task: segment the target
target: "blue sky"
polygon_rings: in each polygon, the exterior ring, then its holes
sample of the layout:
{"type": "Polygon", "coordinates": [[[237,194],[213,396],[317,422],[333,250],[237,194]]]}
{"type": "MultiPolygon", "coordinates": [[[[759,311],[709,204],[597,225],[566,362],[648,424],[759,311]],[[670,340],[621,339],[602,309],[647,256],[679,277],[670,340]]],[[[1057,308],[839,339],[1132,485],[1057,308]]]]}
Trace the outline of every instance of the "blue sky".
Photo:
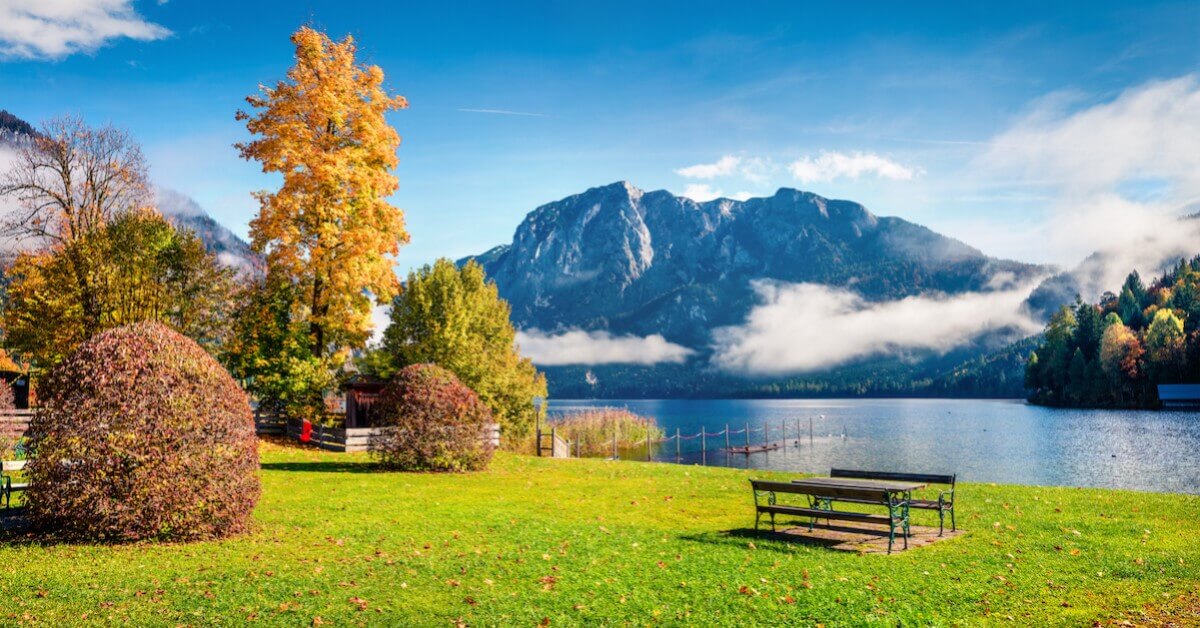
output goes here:
{"type": "Polygon", "coordinates": [[[1200,94],[1200,4],[1194,3],[955,3],[621,3],[418,3],[63,0],[76,14],[47,16],[35,0],[0,0],[0,107],[32,121],[71,112],[127,128],[144,144],[156,183],[190,194],[218,219],[243,236],[256,207],[249,193],[273,184],[230,146],[247,136],[233,114],[257,85],[280,79],[292,61],[288,35],[303,23],[359,39],[362,60],[381,65],[392,90],[409,98],[411,108],[390,116],[403,138],[396,204],[405,210],[413,238],[398,260],[401,271],[441,256],[460,257],[507,241],[523,216],[537,205],[623,178],[646,190],[663,188],[704,198],[715,193],[765,195],[784,185],[862,202],[877,213],[902,216],[963,239],[993,254],[1069,264],[1097,244],[1068,237],[1043,244],[1030,235],[1063,227],[1102,198],[1116,214],[1128,207],[1174,207],[1194,202],[1200,188],[1185,146],[1167,152],[1165,166],[1155,149],[1138,149],[1130,136],[1148,119],[1166,139],[1193,130],[1199,108],[1176,106],[1200,94]],[[1102,185],[1077,178],[1076,173],[1114,171],[1102,185]],[[24,30],[13,17],[42,19],[24,30]],[[1062,142],[1082,136],[1085,140],[1067,151],[1062,142]]]}

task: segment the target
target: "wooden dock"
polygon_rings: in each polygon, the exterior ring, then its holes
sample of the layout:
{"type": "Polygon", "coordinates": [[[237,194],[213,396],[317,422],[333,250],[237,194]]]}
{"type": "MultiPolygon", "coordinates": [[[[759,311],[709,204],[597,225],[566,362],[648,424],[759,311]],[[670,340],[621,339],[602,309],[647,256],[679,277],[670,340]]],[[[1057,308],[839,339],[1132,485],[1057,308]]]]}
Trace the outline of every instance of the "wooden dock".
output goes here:
{"type": "Polygon", "coordinates": [[[741,454],[746,455],[756,453],[760,453],[778,450],[784,446],[780,443],[773,443],[731,447],[725,450],[730,453],[741,454]]]}

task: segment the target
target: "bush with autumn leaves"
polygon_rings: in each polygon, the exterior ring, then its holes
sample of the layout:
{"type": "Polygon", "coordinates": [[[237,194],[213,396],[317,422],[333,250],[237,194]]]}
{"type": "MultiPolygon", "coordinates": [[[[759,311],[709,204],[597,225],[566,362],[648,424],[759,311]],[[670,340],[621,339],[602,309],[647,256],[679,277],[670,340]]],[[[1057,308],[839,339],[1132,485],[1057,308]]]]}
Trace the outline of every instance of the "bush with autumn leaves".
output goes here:
{"type": "Polygon", "coordinates": [[[109,541],[214,539],[246,530],[259,495],[257,440],[247,395],[232,378],[200,345],[159,323],[144,322],[107,331],[90,338],[52,370],[40,385],[41,407],[36,411],[27,436],[31,460],[26,471],[31,484],[27,497],[30,519],[41,529],[72,538],[109,541]]]}
{"type": "Polygon", "coordinates": [[[399,370],[384,389],[375,405],[377,419],[382,428],[371,437],[371,454],[385,469],[411,471],[468,471],[485,469],[493,456],[493,444],[485,437],[492,422],[492,414],[474,391],[465,385],[451,371],[432,364],[414,364],[399,370]]]}

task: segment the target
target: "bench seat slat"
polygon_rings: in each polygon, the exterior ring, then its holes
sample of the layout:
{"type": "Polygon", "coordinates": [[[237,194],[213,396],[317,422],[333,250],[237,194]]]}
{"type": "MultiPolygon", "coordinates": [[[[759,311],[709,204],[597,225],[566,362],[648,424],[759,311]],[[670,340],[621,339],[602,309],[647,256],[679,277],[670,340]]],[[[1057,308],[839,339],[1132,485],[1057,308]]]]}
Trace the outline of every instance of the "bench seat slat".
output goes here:
{"type": "Polygon", "coordinates": [[[790,482],[784,482],[751,480],[754,490],[777,493],[807,495],[842,500],[861,500],[861,503],[868,503],[885,505],[889,503],[888,493],[883,490],[854,488],[831,486],[822,486],[818,487],[794,484],[790,482]]]}
{"type": "Polygon", "coordinates": [[[908,473],[886,472],[841,469],[831,469],[830,477],[841,478],[850,478],[893,481],[904,481],[919,482],[929,484],[935,484],[954,485],[956,476],[951,475],[908,473]]]}

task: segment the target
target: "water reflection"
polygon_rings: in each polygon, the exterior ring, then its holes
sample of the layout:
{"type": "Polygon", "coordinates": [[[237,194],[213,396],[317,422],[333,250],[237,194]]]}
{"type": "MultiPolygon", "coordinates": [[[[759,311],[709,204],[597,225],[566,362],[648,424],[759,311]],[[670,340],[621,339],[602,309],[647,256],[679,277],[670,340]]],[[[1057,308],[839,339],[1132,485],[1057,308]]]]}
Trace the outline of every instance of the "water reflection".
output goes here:
{"type": "MultiPolygon", "coordinates": [[[[724,453],[724,436],[706,439],[707,451],[702,453],[700,439],[681,441],[681,462],[821,473],[835,467],[942,473],[956,472],[963,481],[1102,487],[1200,494],[1200,413],[1176,412],[1048,409],[1010,400],[552,400],[550,413],[613,405],[655,418],[667,434],[693,435],[704,428],[709,434],[722,431],[728,423],[731,430],[771,428],[771,441],[779,441],[781,421],[787,430],[788,446],[776,451],[746,455],[724,453]]],[[[669,442],[653,449],[654,460],[675,461],[675,443],[669,442]]],[[[645,459],[645,447],[621,455],[645,459]]],[[[731,436],[733,446],[744,445],[744,435],[731,436]]],[[[754,445],[763,441],[758,431],[750,438],[754,445]]]]}

